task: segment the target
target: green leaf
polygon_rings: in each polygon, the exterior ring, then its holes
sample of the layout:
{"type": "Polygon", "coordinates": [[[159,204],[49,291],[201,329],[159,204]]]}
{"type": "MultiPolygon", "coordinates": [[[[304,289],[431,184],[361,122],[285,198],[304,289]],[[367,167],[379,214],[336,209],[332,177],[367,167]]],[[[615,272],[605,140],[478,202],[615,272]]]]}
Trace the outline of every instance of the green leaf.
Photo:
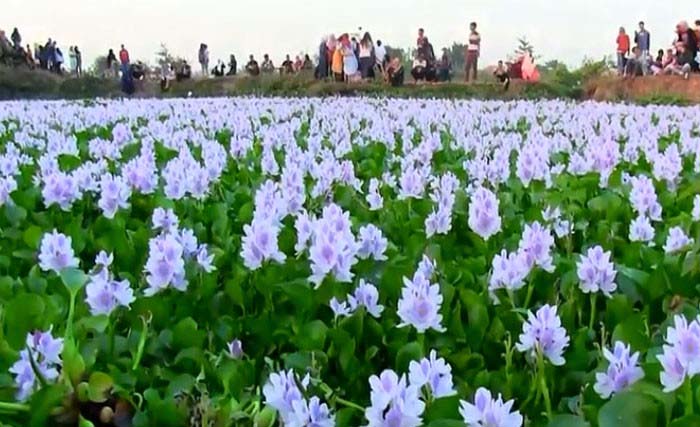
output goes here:
{"type": "Polygon", "coordinates": [[[90,401],[100,403],[104,402],[108,399],[110,390],[112,389],[114,383],[110,376],[101,372],[95,372],[90,375],[88,383],[89,387],[89,397],[90,401]]]}
{"type": "Polygon", "coordinates": [[[315,320],[308,323],[301,327],[297,335],[296,339],[299,349],[308,351],[315,350],[323,350],[328,328],[321,320],[315,320]]]}
{"type": "Polygon", "coordinates": [[[40,241],[43,235],[42,229],[35,225],[30,225],[23,233],[23,240],[29,247],[36,250],[39,246],[40,241]]]}
{"type": "Polygon", "coordinates": [[[677,419],[670,423],[669,427],[700,427],[700,415],[696,414],[688,415],[681,418],[677,419]]]}
{"type": "Polygon", "coordinates": [[[600,409],[598,416],[598,421],[599,427],[656,427],[658,424],[658,407],[655,401],[650,397],[642,393],[630,392],[624,392],[616,395],[600,409]]]}
{"type": "Polygon", "coordinates": [[[63,367],[63,371],[67,376],[73,385],[78,384],[81,380],[85,371],[85,363],[75,343],[72,339],[64,340],[64,345],[62,353],[63,367]]]}
{"type": "Polygon", "coordinates": [[[402,347],[398,352],[396,357],[396,361],[395,365],[398,372],[404,372],[408,370],[408,367],[411,361],[420,360],[423,356],[423,352],[421,346],[418,342],[409,342],[402,347]]]}
{"type": "Polygon", "coordinates": [[[650,343],[650,339],[645,333],[646,327],[644,319],[641,314],[636,314],[629,317],[615,327],[612,336],[612,341],[614,342],[619,340],[629,344],[635,351],[643,351],[649,348],[650,343]]]}
{"type": "Polygon", "coordinates": [[[69,291],[71,295],[76,295],[81,290],[88,280],[88,276],[81,270],[77,268],[68,268],[61,271],[60,276],[64,284],[69,291]]]}
{"type": "Polygon", "coordinates": [[[561,414],[553,417],[547,426],[548,427],[590,427],[590,423],[586,421],[581,417],[575,415],[567,414],[561,414]]]}

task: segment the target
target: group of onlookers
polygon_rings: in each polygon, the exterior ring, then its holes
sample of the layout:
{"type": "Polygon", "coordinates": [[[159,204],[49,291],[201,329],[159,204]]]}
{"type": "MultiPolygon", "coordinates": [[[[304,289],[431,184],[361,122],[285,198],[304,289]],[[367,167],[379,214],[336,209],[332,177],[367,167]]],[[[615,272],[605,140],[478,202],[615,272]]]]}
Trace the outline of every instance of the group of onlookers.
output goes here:
{"type": "Polygon", "coordinates": [[[308,54],[304,54],[303,58],[299,55],[292,61],[291,56],[287,54],[284,59],[279,68],[276,67],[268,54],[264,54],[262,63],[259,64],[252,53],[244,68],[246,72],[249,76],[257,76],[261,74],[272,74],[276,72],[285,75],[290,75],[302,72],[310,72],[315,68],[312,61],[308,54]]]}
{"type": "Polygon", "coordinates": [[[42,69],[61,74],[65,72],[79,76],[82,74],[82,53],[77,46],[69,46],[68,61],[67,69],[65,62],[66,59],[60,47],[55,40],[49,38],[45,44],[35,44],[34,49],[28,44],[22,45],[22,37],[18,28],[14,28],[8,40],[4,31],[0,30],[0,57],[4,63],[11,65],[25,65],[32,69],[38,67],[42,69]]]}
{"type": "Polygon", "coordinates": [[[700,20],[695,20],[695,28],[691,28],[686,21],[681,21],[676,27],[675,36],[671,46],[666,50],[660,49],[655,58],[651,54],[651,36],[643,21],[639,23],[639,29],[635,32],[632,47],[632,41],[623,26],[619,30],[617,41],[617,70],[619,75],[629,79],[639,76],[668,74],[682,76],[687,79],[691,73],[700,71],[700,58],[698,54],[700,50],[700,20]]]}

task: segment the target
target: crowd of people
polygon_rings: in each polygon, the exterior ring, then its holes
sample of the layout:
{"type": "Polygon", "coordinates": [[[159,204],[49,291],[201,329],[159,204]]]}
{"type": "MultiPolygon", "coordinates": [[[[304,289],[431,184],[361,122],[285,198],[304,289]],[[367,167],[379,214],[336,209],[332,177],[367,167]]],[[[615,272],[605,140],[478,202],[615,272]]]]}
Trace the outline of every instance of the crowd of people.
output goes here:
{"type": "Polygon", "coordinates": [[[626,78],[632,78],[649,75],[677,75],[688,79],[692,73],[700,72],[700,20],[696,20],[694,29],[690,27],[687,21],[682,21],[677,24],[673,40],[666,49],[659,49],[657,55],[652,57],[651,42],[651,35],[644,22],[639,23],[633,39],[628,35],[624,27],[620,27],[617,38],[617,74],[626,78]]]}

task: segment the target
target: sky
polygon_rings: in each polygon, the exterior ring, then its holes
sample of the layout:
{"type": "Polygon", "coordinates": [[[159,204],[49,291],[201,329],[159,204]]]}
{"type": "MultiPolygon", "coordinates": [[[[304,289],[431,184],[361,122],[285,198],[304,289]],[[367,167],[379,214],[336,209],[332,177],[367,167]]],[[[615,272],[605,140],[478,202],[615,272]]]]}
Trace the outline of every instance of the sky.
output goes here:
{"type": "Polygon", "coordinates": [[[187,58],[196,63],[198,45],[203,42],[209,45],[211,63],[235,53],[240,65],[251,52],[258,58],[269,52],[274,62],[279,63],[285,54],[315,53],[323,35],[357,31],[361,27],[388,45],[396,47],[412,47],[415,43],[417,29],[423,26],[436,51],[457,41],[466,42],[469,21],[478,22],[482,40],[482,65],[492,64],[514,52],[518,37],[526,36],[543,60],[558,59],[570,65],[578,65],[585,57],[599,59],[606,55],[614,55],[618,28],[623,25],[631,35],[640,20],[644,20],[652,35],[652,49],[665,48],[672,41],[675,24],[684,19],[692,23],[700,16],[699,2],[690,0],[353,0],[342,2],[330,0],[3,0],[0,27],[9,33],[17,26],[25,43],[44,42],[50,37],[56,39],[66,55],[69,45],[78,45],[83,53],[84,65],[91,66],[96,57],[125,44],[132,58],[155,64],[155,53],[164,42],[173,54],[187,58]]]}

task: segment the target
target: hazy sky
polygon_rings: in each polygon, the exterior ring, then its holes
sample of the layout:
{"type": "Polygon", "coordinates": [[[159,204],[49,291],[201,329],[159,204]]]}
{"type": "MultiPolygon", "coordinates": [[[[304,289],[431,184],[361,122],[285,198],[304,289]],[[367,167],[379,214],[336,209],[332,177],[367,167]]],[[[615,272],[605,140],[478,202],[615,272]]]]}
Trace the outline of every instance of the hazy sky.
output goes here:
{"type": "Polygon", "coordinates": [[[121,42],[126,45],[133,57],[153,62],[160,43],[164,41],[174,53],[195,60],[199,42],[209,43],[212,63],[234,52],[240,63],[252,52],[258,57],[267,51],[278,64],[285,53],[295,55],[304,50],[314,54],[323,34],[355,31],[360,26],[388,45],[406,47],[414,45],[417,27],[424,27],[435,49],[466,39],[468,21],[478,21],[482,37],[483,62],[491,63],[512,53],[519,36],[526,35],[544,60],[556,58],[577,65],[585,56],[597,58],[614,53],[617,28],[623,24],[631,34],[641,18],[652,33],[653,48],[666,47],[672,38],[675,25],[681,18],[691,22],[700,17],[698,2],[689,0],[354,0],[345,1],[323,0],[3,0],[0,27],[9,33],[15,25],[20,29],[24,43],[45,42],[48,37],[55,38],[66,54],[70,45],[77,44],[81,47],[86,65],[91,65],[96,56],[105,54],[110,46],[117,51],[121,42]]]}

